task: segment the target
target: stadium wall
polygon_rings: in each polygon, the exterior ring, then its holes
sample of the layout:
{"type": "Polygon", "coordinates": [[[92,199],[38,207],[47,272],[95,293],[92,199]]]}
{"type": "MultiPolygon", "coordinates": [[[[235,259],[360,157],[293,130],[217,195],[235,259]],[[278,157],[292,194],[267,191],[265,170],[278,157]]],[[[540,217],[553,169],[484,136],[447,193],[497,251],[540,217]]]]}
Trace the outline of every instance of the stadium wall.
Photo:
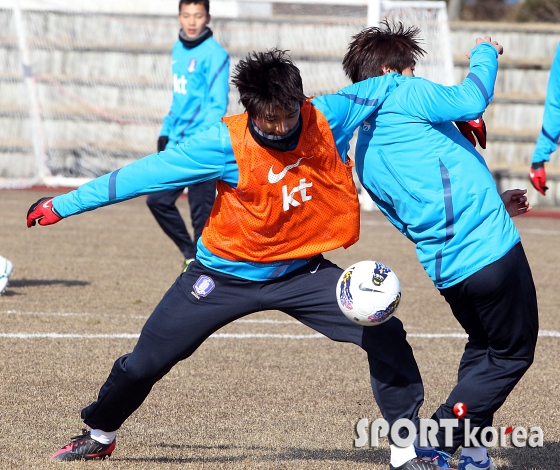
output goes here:
{"type": "MultiPolygon", "coordinates": [[[[163,115],[167,112],[171,97],[169,89],[170,47],[176,37],[176,0],[144,1],[86,2],[112,13],[134,31],[137,24],[152,22],[161,23],[159,28],[153,28],[150,38],[122,44],[123,37],[111,37],[111,30],[103,30],[103,43],[97,45],[77,36],[77,46],[68,44],[61,48],[48,42],[33,56],[35,70],[48,71],[42,77],[56,75],[61,79],[54,85],[39,77],[35,82],[36,89],[44,96],[51,94],[52,118],[43,123],[45,132],[64,132],[64,161],[72,160],[72,152],[85,154],[96,151],[81,144],[87,136],[95,135],[95,142],[106,142],[122,164],[152,151],[163,115]],[[140,121],[144,126],[143,132],[135,136],[135,148],[124,147],[119,143],[128,126],[108,114],[95,121],[78,118],[85,97],[93,95],[96,102],[112,100],[114,108],[124,109],[130,105],[140,109],[126,119],[140,121]],[[82,68],[90,68],[105,79],[81,83],[62,73],[65,63],[79,61],[82,68]],[[124,94],[110,79],[126,73],[139,84],[137,88],[124,94]],[[158,78],[144,83],[141,78],[149,73],[158,78]],[[160,8],[159,15],[153,9],[155,3],[160,8]],[[174,13],[162,15],[163,8],[174,13]],[[115,12],[115,4],[121,9],[115,12]]],[[[501,60],[495,99],[484,116],[489,131],[488,148],[483,153],[500,187],[526,187],[529,183],[526,176],[534,144],[542,122],[542,113],[550,65],[560,38],[560,27],[552,24],[450,23],[456,82],[461,81],[469,69],[465,53],[474,44],[474,38],[489,34],[504,44],[505,54],[501,60]]],[[[350,36],[366,25],[366,6],[352,2],[322,7],[320,19],[314,6],[288,3],[274,4],[264,17],[239,19],[219,14],[219,2],[212,0],[213,21],[211,25],[231,55],[233,64],[248,51],[272,46],[263,42],[263,36],[272,34],[280,45],[291,50],[302,71],[307,94],[329,93],[348,83],[342,73],[340,61],[350,36]],[[308,27],[307,33],[316,42],[293,37],[298,23],[308,27]],[[346,21],[340,22],[341,11],[346,21]]],[[[28,123],[22,117],[29,105],[29,91],[16,76],[21,74],[18,45],[10,35],[0,38],[0,177],[15,178],[29,172],[34,163],[25,157],[29,145],[22,136],[31,134],[28,123]]],[[[556,151],[547,167],[551,189],[545,199],[530,188],[531,201],[537,206],[560,206],[560,160],[556,151]]],[[[67,27],[55,12],[66,11],[70,2],[21,0],[21,5],[40,11],[53,28],[67,27]]],[[[0,0],[0,22],[6,23],[14,1],[0,0]]],[[[229,114],[241,111],[235,91],[231,89],[229,114]]],[[[89,12],[85,22],[95,29],[96,14],[89,12]]],[[[267,2],[247,2],[256,7],[267,2]]]]}

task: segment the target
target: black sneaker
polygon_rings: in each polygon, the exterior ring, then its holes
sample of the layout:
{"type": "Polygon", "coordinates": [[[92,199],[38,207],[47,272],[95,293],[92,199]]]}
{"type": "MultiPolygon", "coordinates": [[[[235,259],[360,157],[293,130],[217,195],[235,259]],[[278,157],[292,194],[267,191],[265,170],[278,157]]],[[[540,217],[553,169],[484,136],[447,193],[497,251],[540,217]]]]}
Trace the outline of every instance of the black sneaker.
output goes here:
{"type": "Polygon", "coordinates": [[[430,460],[425,460],[421,458],[417,457],[410,460],[404,464],[398,467],[393,467],[395,466],[390,465],[390,470],[436,470],[442,468],[430,460]]]}
{"type": "Polygon", "coordinates": [[[116,445],[116,440],[109,444],[102,444],[91,438],[90,431],[82,430],[82,435],[72,437],[72,442],[63,447],[50,457],[50,461],[72,461],[81,460],[104,459],[110,456],[114,450],[116,445]]]}

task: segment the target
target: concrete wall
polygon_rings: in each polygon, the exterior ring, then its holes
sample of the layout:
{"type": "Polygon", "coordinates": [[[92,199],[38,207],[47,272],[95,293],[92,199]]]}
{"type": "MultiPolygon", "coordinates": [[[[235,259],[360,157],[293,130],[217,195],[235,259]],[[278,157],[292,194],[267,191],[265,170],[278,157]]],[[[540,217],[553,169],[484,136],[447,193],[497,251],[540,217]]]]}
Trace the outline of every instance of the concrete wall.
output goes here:
{"type": "MultiPolygon", "coordinates": [[[[131,14],[107,16],[98,14],[70,15],[59,12],[24,12],[35,90],[41,103],[43,133],[50,157],[58,166],[72,172],[84,171],[91,175],[111,169],[116,160],[119,165],[153,151],[162,119],[169,107],[171,96],[169,80],[170,46],[176,39],[178,27],[175,15],[160,16],[131,14]],[[96,156],[96,162],[89,168],[89,156],[96,156]]],[[[475,38],[490,35],[504,45],[505,53],[501,59],[495,98],[484,117],[489,131],[488,148],[483,154],[502,185],[525,183],[534,143],[542,123],[542,112],[551,61],[560,40],[560,27],[552,25],[518,25],[490,23],[452,23],[450,27],[457,83],[468,73],[468,62],[464,54],[474,45],[475,38]]],[[[339,65],[350,37],[365,26],[365,20],[329,21],[321,23],[319,36],[313,17],[294,18],[242,19],[215,18],[212,23],[216,38],[230,51],[233,65],[249,51],[276,46],[290,50],[302,72],[307,94],[330,93],[348,84],[339,65]]],[[[4,32],[0,42],[0,177],[22,177],[33,171],[29,114],[29,84],[24,83],[17,34],[12,21],[12,10],[0,10],[0,26],[4,32]]],[[[560,179],[560,161],[556,152],[547,168],[551,185],[551,196],[559,192],[556,181],[560,179]]],[[[560,196],[541,198],[531,191],[531,199],[538,204],[560,206],[560,196]]],[[[239,112],[238,95],[231,89],[229,113],[239,112]]]]}

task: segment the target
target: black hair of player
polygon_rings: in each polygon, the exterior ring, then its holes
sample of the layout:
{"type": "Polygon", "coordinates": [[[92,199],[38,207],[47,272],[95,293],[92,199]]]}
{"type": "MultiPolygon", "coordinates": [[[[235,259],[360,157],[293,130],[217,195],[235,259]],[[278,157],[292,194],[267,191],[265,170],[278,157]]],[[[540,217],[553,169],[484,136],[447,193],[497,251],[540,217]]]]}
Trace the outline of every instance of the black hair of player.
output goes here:
{"type": "Polygon", "coordinates": [[[181,11],[182,5],[197,4],[201,4],[205,7],[207,15],[208,13],[209,15],[209,0],[180,0],[179,3],[179,14],[181,11]]]}
{"type": "Polygon", "coordinates": [[[276,106],[287,111],[296,110],[307,98],[303,91],[302,77],[299,70],[293,63],[287,51],[274,48],[265,52],[251,52],[235,66],[232,76],[232,84],[238,89],[240,96],[240,101],[251,118],[263,117],[272,112],[276,106]]]}
{"type": "Polygon", "coordinates": [[[406,27],[400,22],[395,23],[384,19],[379,27],[369,27],[354,35],[343,60],[343,69],[350,80],[354,83],[373,77],[384,75],[383,67],[402,73],[404,69],[410,68],[414,69],[417,59],[427,52],[418,45],[422,40],[417,37],[421,31],[417,26],[406,27]]]}

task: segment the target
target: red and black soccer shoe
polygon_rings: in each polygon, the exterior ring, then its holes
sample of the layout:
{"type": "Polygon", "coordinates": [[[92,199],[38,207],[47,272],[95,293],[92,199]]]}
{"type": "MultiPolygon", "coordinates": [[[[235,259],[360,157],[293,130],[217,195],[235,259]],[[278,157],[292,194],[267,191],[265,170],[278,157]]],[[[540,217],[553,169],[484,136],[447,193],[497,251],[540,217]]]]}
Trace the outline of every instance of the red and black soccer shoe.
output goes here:
{"type": "Polygon", "coordinates": [[[50,457],[50,461],[53,462],[70,461],[83,460],[104,459],[110,456],[114,450],[116,445],[116,440],[109,444],[102,444],[91,438],[90,432],[83,428],[82,434],[71,438],[72,440],[69,444],[63,447],[50,457]]]}

